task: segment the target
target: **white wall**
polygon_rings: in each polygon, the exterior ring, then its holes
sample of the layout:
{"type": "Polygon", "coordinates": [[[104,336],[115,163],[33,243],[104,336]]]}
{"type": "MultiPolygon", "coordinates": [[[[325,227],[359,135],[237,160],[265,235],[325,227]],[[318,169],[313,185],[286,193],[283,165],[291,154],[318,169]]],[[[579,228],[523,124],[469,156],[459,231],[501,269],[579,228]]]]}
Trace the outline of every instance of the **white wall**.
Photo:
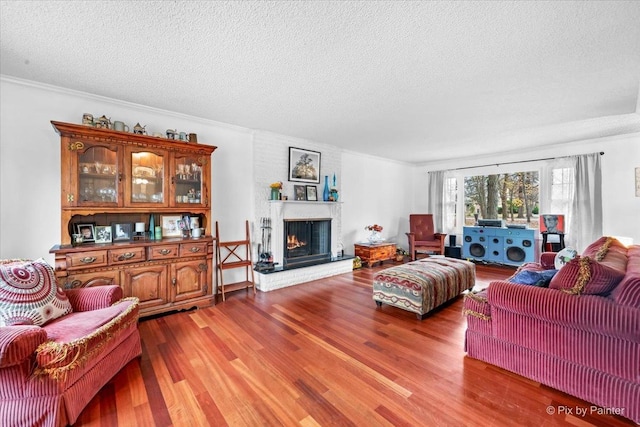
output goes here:
{"type": "Polygon", "coordinates": [[[399,162],[389,161],[359,153],[344,152],[342,158],[343,184],[340,198],[343,202],[342,216],[343,230],[342,236],[345,253],[354,254],[353,244],[360,241],[365,241],[370,233],[363,228],[376,223],[383,226],[382,236],[389,241],[396,242],[399,247],[408,248],[407,238],[404,233],[409,231],[408,217],[412,211],[414,194],[412,172],[415,167],[409,164],[399,162]]]}
{"type": "Polygon", "coordinates": [[[1,104],[0,108],[0,258],[22,257],[27,258],[43,257],[53,263],[53,258],[48,252],[53,245],[60,242],[60,138],[51,125],[51,120],[80,124],[83,113],[91,113],[95,116],[105,115],[113,120],[123,120],[131,127],[139,121],[150,132],[163,131],[170,128],[198,134],[199,143],[218,146],[212,157],[212,218],[224,224],[236,223],[239,218],[251,218],[254,208],[252,194],[253,188],[252,165],[253,133],[246,129],[92,95],[2,77],[0,81],[1,104]]]}
{"type": "MultiPolygon", "coordinates": [[[[341,241],[347,254],[353,254],[353,243],[365,240],[368,234],[363,227],[376,222],[384,227],[383,236],[405,248],[409,213],[425,211],[426,203],[424,184],[427,171],[485,164],[603,151],[604,229],[605,234],[629,236],[640,244],[640,200],[634,193],[634,167],[640,167],[640,133],[563,144],[548,148],[481,158],[463,159],[418,166],[378,158],[359,153],[343,152],[339,148],[279,135],[262,132],[78,92],[2,77],[0,86],[0,258],[22,257],[29,258],[41,257],[54,261],[47,251],[60,240],[60,139],[50,124],[51,120],[79,123],[84,112],[125,121],[131,126],[139,122],[152,132],[170,128],[197,133],[199,142],[218,146],[212,157],[212,215],[226,232],[225,239],[234,239],[244,232],[242,225],[245,219],[254,220],[262,216],[270,182],[281,180],[285,183],[285,194],[292,195],[292,183],[286,182],[287,147],[300,145],[323,153],[321,175],[337,173],[342,210],[341,241]],[[277,148],[277,162],[265,162],[255,158],[264,154],[256,145],[265,143],[277,148]],[[253,165],[268,164],[258,175],[253,165]]],[[[321,195],[322,183],[317,187],[321,195]]]]}
{"type": "MultiPolygon", "coordinates": [[[[506,152],[501,155],[493,155],[482,158],[462,158],[452,161],[423,165],[416,168],[414,174],[414,183],[418,189],[426,180],[427,171],[444,170],[517,161],[566,156],[596,152],[604,152],[602,159],[603,203],[603,231],[604,235],[624,236],[633,238],[635,245],[640,243],[640,197],[635,197],[634,173],[636,167],[640,167],[640,133],[629,134],[576,141],[532,150],[517,152],[506,152]]],[[[419,190],[415,195],[416,206],[426,207],[425,194],[419,190]]],[[[488,173],[486,168],[468,169],[468,174],[481,173],[488,173]]],[[[521,163],[522,168],[529,163],[521,163]]],[[[539,163],[532,162],[534,166],[539,163]]]]}

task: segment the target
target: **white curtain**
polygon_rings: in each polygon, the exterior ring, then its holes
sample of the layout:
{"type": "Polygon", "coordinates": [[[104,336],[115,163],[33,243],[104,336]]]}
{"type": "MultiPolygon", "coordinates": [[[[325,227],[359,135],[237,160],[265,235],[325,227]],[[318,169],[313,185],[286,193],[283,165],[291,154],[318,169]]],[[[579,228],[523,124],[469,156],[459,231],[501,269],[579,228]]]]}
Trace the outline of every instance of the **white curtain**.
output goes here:
{"type": "Polygon", "coordinates": [[[540,213],[565,214],[565,245],[581,252],[593,241],[602,236],[603,223],[602,208],[601,165],[601,156],[598,152],[592,154],[564,157],[553,160],[543,167],[540,182],[540,213]]]}
{"type": "Polygon", "coordinates": [[[433,214],[434,218],[434,228],[436,232],[443,232],[445,228],[444,225],[444,202],[445,180],[446,171],[436,171],[432,172],[428,172],[427,181],[427,213],[433,214]]]}
{"type": "Polygon", "coordinates": [[[600,153],[594,153],[586,155],[573,156],[575,185],[574,190],[574,196],[570,208],[570,222],[569,227],[571,235],[567,236],[576,249],[582,251],[592,242],[602,236],[603,225],[602,200],[601,157],[600,153]]]}

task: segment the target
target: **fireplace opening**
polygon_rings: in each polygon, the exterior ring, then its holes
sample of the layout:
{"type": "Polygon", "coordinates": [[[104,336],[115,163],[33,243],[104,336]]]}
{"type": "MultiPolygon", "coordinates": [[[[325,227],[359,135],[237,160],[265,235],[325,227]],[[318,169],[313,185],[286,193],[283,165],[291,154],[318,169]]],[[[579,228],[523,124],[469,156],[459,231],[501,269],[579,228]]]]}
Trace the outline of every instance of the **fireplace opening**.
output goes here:
{"type": "Polygon", "coordinates": [[[331,219],[307,219],[305,220],[284,220],[284,231],[283,266],[287,268],[312,265],[326,262],[331,260],[331,219]]]}

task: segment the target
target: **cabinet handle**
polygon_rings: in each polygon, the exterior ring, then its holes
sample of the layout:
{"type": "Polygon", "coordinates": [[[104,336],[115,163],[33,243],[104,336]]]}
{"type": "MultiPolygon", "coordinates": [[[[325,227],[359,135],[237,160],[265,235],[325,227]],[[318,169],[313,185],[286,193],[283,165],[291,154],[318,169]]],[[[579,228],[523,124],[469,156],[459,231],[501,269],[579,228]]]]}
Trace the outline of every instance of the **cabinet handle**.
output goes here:
{"type": "Polygon", "coordinates": [[[80,261],[81,263],[88,264],[95,262],[97,258],[95,257],[83,257],[85,258],[81,258],[80,261]]]}
{"type": "Polygon", "coordinates": [[[170,249],[162,249],[158,252],[163,255],[166,255],[172,252],[171,251],[170,249]]]}
{"type": "Polygon", "coordinates": [[[198,247],[191,247],[190,250],[190,252],[195,253],[199,252],[200,250],[200,248],[198,247]]]}
{"type": "Polygon", "coordinates": [[[121,173],[119,173],[118,176],[118,181],[121,182],[122,182],[123,178],[123,174],[121,173]]]}
{"type": "Polygon", "coordinates": [[[127,260],[133,258],[135,255],[135,253],[129,252],[126,253],[122,254],[118,257],[119,262],[120,261],[127,260]]]}
{"type": "Polygon", "coordinates": [[[73,289],[81,286],[82,284],[83,283],[79,280],[75,279],[70,282],[67,282],[64,286],[65,289],[73,289]]]}
{"type": "Polygon", "coordinates": [[[176,286],[177,280],[176,278],[172,278],[172,285],[175,286],[176,286]]]}
{"type": "Polygon", "coordinates": [[[172,185],[175,184],[175,177],[173,176],[171,176],[171,183],[172,185]]]}

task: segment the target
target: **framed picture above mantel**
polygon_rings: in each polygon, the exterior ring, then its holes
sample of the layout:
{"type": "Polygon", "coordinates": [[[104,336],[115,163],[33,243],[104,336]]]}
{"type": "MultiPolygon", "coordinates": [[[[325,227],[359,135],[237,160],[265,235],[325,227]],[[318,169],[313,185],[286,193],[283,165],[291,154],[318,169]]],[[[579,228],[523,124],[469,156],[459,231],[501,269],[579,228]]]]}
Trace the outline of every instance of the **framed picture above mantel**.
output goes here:
{"type": "Polygon", "coordinates": [[[292,147],[289,147],[289,181],[320,184],[320,175],[321,153],[315,151],[292,147]]]}

